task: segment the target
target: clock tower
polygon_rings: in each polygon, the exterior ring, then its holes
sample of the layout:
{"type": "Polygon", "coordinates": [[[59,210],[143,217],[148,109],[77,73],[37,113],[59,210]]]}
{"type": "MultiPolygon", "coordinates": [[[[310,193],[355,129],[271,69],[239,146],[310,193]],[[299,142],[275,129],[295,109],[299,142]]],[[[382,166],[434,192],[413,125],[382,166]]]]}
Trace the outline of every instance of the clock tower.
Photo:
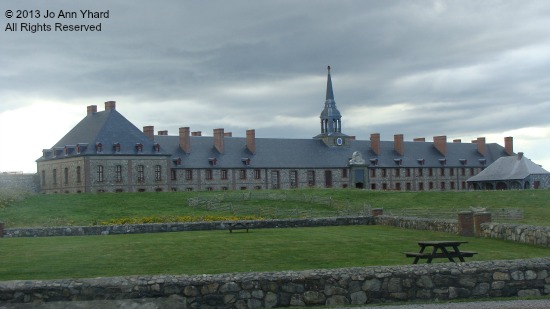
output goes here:
{"type": "Polygon", "coordinates": [[[341,115],[336,106],[332,85],[330,70],[330,66],[327,66],[328,72],[326,94],[326,98],[324,108],[320,115],[321,127],[321,133],[313,138],[324,140],[323,141],[328,147],[350,147],[350,137],[341,132],[341,115]]]}

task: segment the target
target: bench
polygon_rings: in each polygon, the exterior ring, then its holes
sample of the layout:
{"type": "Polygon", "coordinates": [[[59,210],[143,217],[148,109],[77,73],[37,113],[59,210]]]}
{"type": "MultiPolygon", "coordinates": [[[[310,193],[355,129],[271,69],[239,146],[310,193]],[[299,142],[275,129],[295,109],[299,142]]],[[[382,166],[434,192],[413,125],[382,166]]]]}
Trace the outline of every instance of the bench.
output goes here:
{"type": "Polygon", "coordinates": [[[246,229],[247,234],[248,232],[250,227],[248,223],[238,222],[234,222],[236,223],[228,223],[228,228],[231,234],[233,230],[244,229],[246,229]]]}
{"type": "Polygon", "coordinates": [[[427,263],[431,263],[433,259],[440,258],[447,259],[452,262],[455,262],[454,258],[458,258],[461,262],[465,262],[464,257],[472,257],[478,252],[468,251],[460,251],[459,248],[460,244],[467,243],[464,241],[422,241],[417,243],[421,248],[419,252],[405,252],[406,257],[414,258],[413,264],[417,264],[420,259],[426,259],[427,263]],[[427,248],[433,248],[430,250],[424,250],[427,248]]]}
{"type": "Polygon", "coordinates": [[[468,251],[462,251],[458,253],[453,252],[449,252],[449,254],[441,253],[432,254],[431,252],[425,252],[421,253],[417,252],[405,252],[407,258],[408,257],[417,257],[421,259],[434,258],[445,258],[452,257],[450,258],[461,257],[473,257],[478,252],[468,251]]]}

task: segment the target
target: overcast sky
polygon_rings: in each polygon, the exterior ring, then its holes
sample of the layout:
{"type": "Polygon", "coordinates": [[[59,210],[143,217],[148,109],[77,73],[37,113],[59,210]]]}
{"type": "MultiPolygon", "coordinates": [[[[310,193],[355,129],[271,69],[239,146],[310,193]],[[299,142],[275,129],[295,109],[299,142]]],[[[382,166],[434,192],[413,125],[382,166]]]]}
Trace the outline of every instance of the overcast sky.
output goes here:
{"type": "Polygon", "coordinates": [[[393,140],[393,134],[404,134],[407,141],[420,136],[431,142],[434,135],[446,135],[449,141],[460,139],[466,143],[480,136],[502,145],[505,136],[514,136],[514,149],[550,170],[550,3],[546,1],[354,1],[293,0],[289,1],[187,1],[175,0],[141,1],[8,0],[0,2],[0,171],[36,172],[36,161],[45,149],[50,148],[86,115],[86,105],[97,105],[100,112],[107,100],[117,101],[117,110],[139,128],[150,125],[176,136],[179,127],[187,126],[210,136],[214,128],[224,128],[235,136],[245,136],[245,129],[255,128],[257,137],[309,138],[320,133],[319,116],[324,106],[327,64],[331,69],[336,104],[342,115],[342,132],[368,140],[371,133],[380,133],[382,140],[393,140]],[[42,11],[109,11],[109,19],[28,19],[6,18],[5,11],[25,8],[42,11]],[[92,25],[101,23],[101,32],[61,32],[54,29],[55,22],[92,25]],[[50,24],[53,30],[39,32],[5,31],[8,23],[50,24]]]}

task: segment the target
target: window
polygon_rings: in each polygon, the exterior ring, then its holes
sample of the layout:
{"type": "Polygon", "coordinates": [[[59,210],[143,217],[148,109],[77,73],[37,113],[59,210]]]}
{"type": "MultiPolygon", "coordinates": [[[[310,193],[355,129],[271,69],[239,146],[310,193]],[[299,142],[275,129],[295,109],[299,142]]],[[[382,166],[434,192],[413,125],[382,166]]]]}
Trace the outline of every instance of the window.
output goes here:
{"type": "Polygon", "coordinates": [[[243,180],[247,178],[246,175],[246,170],[242,169],[240,170],[239,171],[239,178],[243,180]]]}
{"type": "Polygon", "coordinates": [[[342,168],[342,178],[348,178],[348,169],[344,168],[343,170],[342,168]]]}
{"type": "Polygon", "coordinates": [[[41,175],[42,185],[45,186],[46,184],[46,174],[45,170],[42,170],[41,175]]]}
{"type": "Polygon", "coordinates": [[[103,182],[104,180],[103,165],[98,165],[97,168],[97,181],[99,182],[103,182]]]}
{"type": "Polygon", "coordinates": [[[433,176],[433,168],[429,168],[428,171],[428,173],[430,177],[433,176]]]}
{"type": "Polygon", "coordinates": [[[406,168],[405,173],[406,171],[406,177],[410,177],[411,175],[411,169],[410,168],[406,168]]]}
{"type": "Polygon", "coordinates": [[[279,171],[271,171],[271,189],[278,189],[280,188],[279,177],[279,171]]]}
{"type": "Polygon", "coordinates": [[[466,182],[464,181],[462,181],[461,185],[461,189],[466,189],[466,182]]]}
{"type": "Polygon", "coordinates": [[[330,170],[325,170],[325,187],[327,188],[331,188],[333,186],[332,179],[332,171],[330,170]]]}
{"type": "Polygon", "coordinates": [[[449,171],[450,176],[454,176],[454,168],[450,168],[449,171]]]}
{"type": "Polygon", "coordinates": [[[370,177],[372,178],[376,177],[376,170],[374,169],[370,169],[370,177]]]}
{"type": "Polygon", "coordinates": [[[115,181],[118,182],[122,182],[122,166],[120,165],[116,165],[115,170],[115,181]]]}
{"type": "Polygon", "coordinates": [[[476,174],[474,172],[474,168],[470,168],[470,175],[474,176],[472,175],[476,174]]]}
{"type": "Polygon", "coordinates": [[[206,174],[205,176],[207,180],[212,180],[213,176],[212,178],[212,170],[206,170],[206,174]]]}
{"type": "Polygon", "coordinates": [[[226,180],[228,179],[228,171],[224,169],[222,170],[221,171],[221,179],[226,180]]]}
{"type": "Polygon", "coordinates": [[[423,191],[424,189],[423,182],[419,182],[418,185],[418,189],[419,191],[423,191]]]}
{"type": "Polygon", "coordinates": [[[461,170],[461,176],[465,176],[465,168],[462,167],[461,170]]]}
{"type": "Polygon", "coordinates": [[[162,169],[161,165],[156,165],[155,168],[155,179],[156,181],[160,181],[162,180],[161,169],[162,169]]]}
{"type": "Polygon", "coordinates": [[[445,169],[444,168],[440,168],[440,176],[445,176],[445,169]]]}
{"type": "Polygon", "coordinates": [[[68,180],[69,176],[68,168],[65,168],[64,171],[64,184],[68,185],[66,184],[68,184],[68,180]]]}
{"type": "Polygon", "coordinates": [[[114,147],[114,151],[117,153],[119,153],[121,149],[120,143],[115,143],[113,147],[114,147]]]}
{"type": "Polygon", "coordinates": [[[142,153],[143,149],[143,145],[141,143],[137,143],[136,146],[136,150],[138,153],[142,153]]]}
{"type": "Polygon", "coordinates": [[[97,143],[96,146],[96,151],[97,153],[101,153],[102,151],[102,143],[97,143]]]}
{"type": "Polygon", "coordinates": [[[261,170],[257,169],[255,169],[254,172],[254,178],[257,179],[261,179],[261,170]]]}
{"type": "Polygon", "coordinates": [[[423,168],[419,168],[418,171],[418,176],[423,176],[423,168]]]}
{"type": "Polygon", "coordinates": [[[138,182],[144,182],[145,178],[144,180],[144,166],[142,165],[138,165],[137,167],[138,175],[138,179],[137,177],[138,182]]]}
{"type": "Polygon", "coordinates": [[[395,182],[395,189],[399,191],[401,190],[401,183],[397,182],[396,184],[395,182]]]}
{"type": "Polygon", "coordinates": [[[56,185],[57,183],[57,170],[55,169],[54,168],[52,172],[53,180],[53,184],[56,185]]]}
{"type": "Polygon", "coordinates": [[[192,180],[193,178],[193,174],[192,170],[188,169],[186,170],[185,171],[185,179],[188,180],[192,180]]]}
{"type": "Polygon", "coordinates": [[[440,187],[440,188],[443,192],[445,189],[445,182],[441,182],[440,187]]]}
{"type": "Polygon", "coordinates": [[[308,186],[312,187],[315,186],[315,171],[311,170],[310,169],[307,173],[308,181],[308,186]]]}
{"type": "Polygon", "coordinates": [[[76,179],[77,183],[81,183],[81,167],[79,166],[77,166],[76,171],[76,179]]]}
{"type": "Polygon", "coordinates": [[[387,172],[386,168],[383,168],[382,171],[382,177],[387,177],[387,172]]]}
{"type": "Polygon", "coordinates": [[[406,184],[406,191],[411,191],[411,184],[412,183],[408,182],[406,184]]]}
{"type": "Polygon", "coordinates": [[[298,179],[297,171],[290,171],[289,178],[290,176],[290,188],[297,188],[297,177],[298,179]]]}
{"type": "Polygon", "coordinates": [[[455,184],[452,180],[450,183],[450,189],[453,190],[455,189],[455,184]]]}
{"type": "Polygon", "coordinates": [[[171,169],[171,180],[177,180],[177,170],[173,169],[171,169]]]}
{"type": "Polygon", "coordinates": [[[387,190],[387,184],[385,183],[382,184],[382,189],[385,190],[387,190]]]}
{"type": "Polygon", "coordinates": [[[399,168],[395,168],[395,176],[398,177],[400,176],[400,169],[399,168]]]}

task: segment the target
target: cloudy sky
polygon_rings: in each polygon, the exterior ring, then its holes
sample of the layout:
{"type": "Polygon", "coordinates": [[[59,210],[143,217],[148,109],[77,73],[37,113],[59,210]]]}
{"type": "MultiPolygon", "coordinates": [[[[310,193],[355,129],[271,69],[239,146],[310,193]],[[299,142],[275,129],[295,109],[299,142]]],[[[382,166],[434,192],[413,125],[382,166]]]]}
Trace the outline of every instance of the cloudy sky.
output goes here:
{"type": "Polygon", "coordinates": [[[380,133],[383,140],[393,140],[393,134],[404,134],[406,140],[424,136],[428,142],[438,134],[468,142],[478,137],[503,145],[504,136],[514,136],[514,151],[523,151],[528,158],[550,171],[550,4],[546,1],[382,1],[348,0],[184,1],[178,0],[140,1],[8,0],[0,4],[0,171],[36,172],[35,162],[45,148],[50,148],[86,115],[86,105],[96,105],[102,111],[104,101],[117,100],[117,110],[139,128],[149,124],[175,135],[182,125],[211,136],[213,128],[224,128],[235,136],[244,136],[246,129],[255,128],[257,137],[309,138],[320,133],[319,115],[324,105],[327,64],[331,67],[336,104],[342,114],[343,133],[368,140],[371,133],[380,133]],[[60,10],[79,13],[78,19],[29,19],[6,18],[5,11],[19,9],[48,10],[58,15],[60,10]],[[68,25],[101,23],[101,32],[55,32],[56,21],[68,25]],[[109,19],[83,19],[79,10],[109,11],[109,19]],[[22,31],[20,23],[51,25],[51,31],[22,31]],[[19,23],[18,31],[6,30],[8,23],[19,23]]]}

